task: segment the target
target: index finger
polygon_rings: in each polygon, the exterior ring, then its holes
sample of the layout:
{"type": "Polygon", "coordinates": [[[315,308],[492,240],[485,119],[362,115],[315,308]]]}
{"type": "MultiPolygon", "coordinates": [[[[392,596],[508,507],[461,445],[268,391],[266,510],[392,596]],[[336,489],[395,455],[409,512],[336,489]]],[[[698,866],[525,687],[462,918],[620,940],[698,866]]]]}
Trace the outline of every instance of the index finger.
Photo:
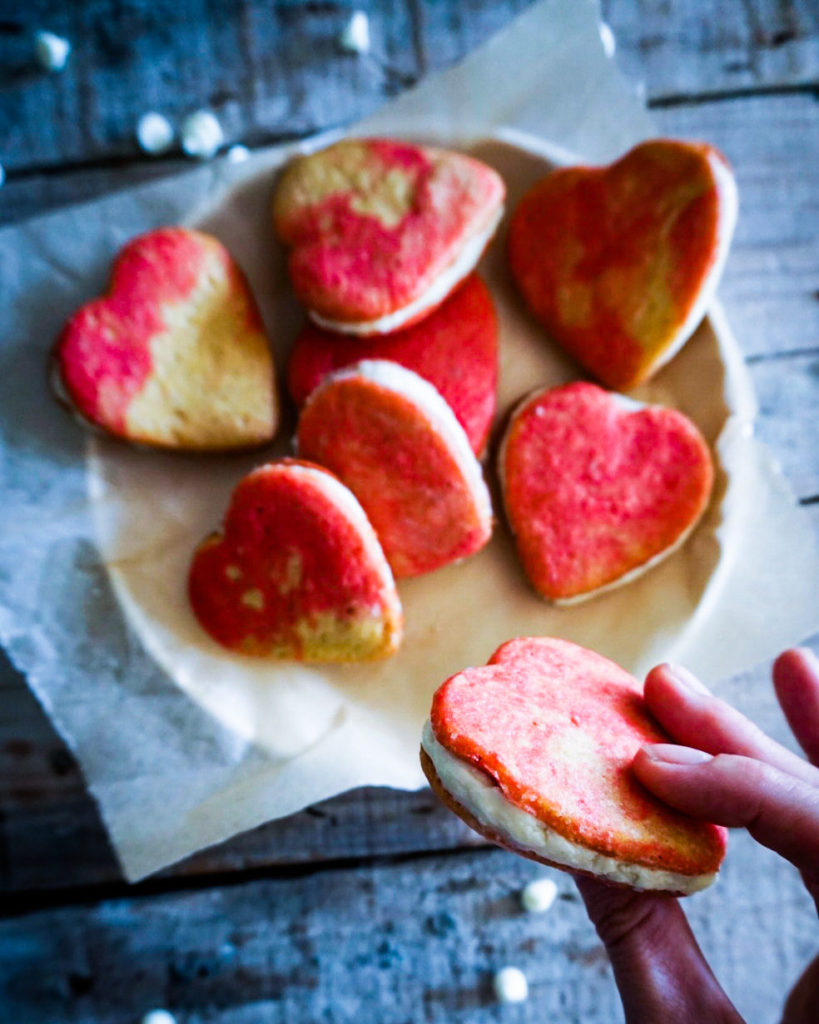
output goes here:
{"type": "Polygon", "coordinates": [[[819,787],[819,770],[769,737],[752,722],[730,705],[713,695],[687,671],[671,665],[661,665],[651,670],[646,678],[645,697],[650,711],[669,735],[679,744],[702,750],[714,755],[723,754],[739,755],[757,760],[776,768],[815,787],[819,787]]]}

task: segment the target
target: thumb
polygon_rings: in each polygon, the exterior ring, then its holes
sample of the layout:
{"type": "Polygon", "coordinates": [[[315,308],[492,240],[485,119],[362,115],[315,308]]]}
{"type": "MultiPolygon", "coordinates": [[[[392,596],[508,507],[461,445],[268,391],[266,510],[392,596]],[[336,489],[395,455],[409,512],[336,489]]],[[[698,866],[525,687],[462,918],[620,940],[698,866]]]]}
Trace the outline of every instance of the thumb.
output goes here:
{"type": "Polygon", "coordinates": [[[716,1024],[741,1024],[741,1019],[715,978],[701,952],[677,899],[657,893],[640,893],[585,877],[577,877],[576,881],[590,917],[606,947],[623,1004],[627,1024],[687,1024],[692,1021],[707,1021],[716,1024]]]}
{"type": "Polygon", "coordinates": [[[634,759],[634,770],[640,781],[661,800],[694,817],[730,827],[743,826],[759,842],[785,857],[811,879],[817,879],[817,851],[819,847],[819,789],[771,765],[745,756],[721,754],[713,757],[701,751],[669,744],[657,744],[644,747],[634,759]]]}

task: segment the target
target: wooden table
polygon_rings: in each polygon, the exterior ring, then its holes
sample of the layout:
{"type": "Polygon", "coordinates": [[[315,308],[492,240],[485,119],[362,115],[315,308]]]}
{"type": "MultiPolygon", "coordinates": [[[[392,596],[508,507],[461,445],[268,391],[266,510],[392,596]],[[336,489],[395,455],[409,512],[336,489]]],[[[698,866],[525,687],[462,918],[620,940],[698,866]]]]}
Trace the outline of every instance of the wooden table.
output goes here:
{"type": "MultiPolygon", "coordinates": [[[[608,965],[567,876],[555,875],[561,893],[555,908],[542,918],[522,913],[519,888],[538,871],[527,862],[481,845],[426,792],[354,791],[206,851],[134,888],[125,885],[75,762],[15,671],[5,662],[0,675],[0,1020],[131,1022],[156,1005],[170,1007],[181,1022],[319,1021],[611,1021],[621,1016],[608,965]],[[519,965],[530,976],[531,1000],[518,1007],[499,1007],[491,995],[491,973],[505,962],[519,965]]],[[[188,166],[178,154],[152,160],[139,154],[132,137],[136,118],[156,107],[175,118],[204,105],[218,112],[229,140],[254,146],[353,120],[427,72],[456,61],[527,5],[525,0],[376,1],[369,6],[376,61],[341,54],[335,40],[351,8],[348,4],[247,1],[221,5],[199,0],[4,3],[0,3],[0,157],[9,178],[0,193],[0,220],[8,222],[188,166]],[[49,77],[32,66],[30,32],[43,27],[71,38],[74,49],[66,71],[49,77]]],[[[813,0],[666,3],[610,0],[603,4],[624,73],[643,88],[662,134],[708,139],[726,152],[737,172],[743,210],[720,294],[752,373],[759,400],[758,434],[768,443],[819,533],[819,16],[813,0]]],[[[774,1020],[784,992],[819,942],[819,932],[789,868],[739,835],[719,886],[690,904],[695,927],[732,997],[752,1020],[774,1020]]],[[[752,714],[770,701],[768,665],[723,682],[719,691],[752,714]]]]}

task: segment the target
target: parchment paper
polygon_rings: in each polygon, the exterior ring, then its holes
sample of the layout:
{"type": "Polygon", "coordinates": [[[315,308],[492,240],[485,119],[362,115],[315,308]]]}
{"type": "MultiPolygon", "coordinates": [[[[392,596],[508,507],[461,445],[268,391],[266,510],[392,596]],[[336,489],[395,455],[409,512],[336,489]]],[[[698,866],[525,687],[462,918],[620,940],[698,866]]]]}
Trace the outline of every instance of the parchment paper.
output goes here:
{"type": "MultiPolygon", "coordinates": [[[[683,550],[636,583],[577,608],[553,610],[534,597],[518,568],[507,531],[500,525],[489,548],[470,561],[400,585],[408,629],[401,654],[383,665],[324,668],[258,663],[228,656],[201,633],[184,600],[184,578],[192,548],[219,522],[232,486],[260,457],[205,460],[141,452],[85,437],[51,401],[45,385],[46,354],[65,316],[102,287],[111,257],[128,237],[160,224],[184,221],[203,225],[221,237],[246,269],[263,310],[280,363],[302,317],[286,285],[281,255],[270,238],[266,210],[274,170],[299,146],[266,151],[238,169],[223,162],[0,232],[1,290],[13,322],[0,352],[3,500],[0,512],[0,638],[81,762],[128,878],[135,879],[232,834],[362,783],[414,788],[424,784],[417,761],[418,734],[434,687],[458,667],[483,662],[500,641],[526,633],[554,633],[592,646],[639,673],[662,657],[683,661],[711,681],[770,655],[817,628],[819,565],[810,526],[752,436],[753,399],[742,359],[717,308],[676,360],[635,396],[676,405],[695,418],[719,453],[718,490],[706,521],[683,550]]],[[[474,151],[500,168],[510,188],[510,199],[568,152],[596,161],[610,160],[653,129],[603,53],[593,3],[554,0],[536,5],[456,69],[431,78],[353,131],[431,138],[474,151]]],[[[531,386],[570,379],[577,370],[544,340],[516,299],[497,242],[482,266],[498,303],[501,322],[501,411],[531,386]]],[[[270,453],[286,449],[287,432],[270,453]]]]}

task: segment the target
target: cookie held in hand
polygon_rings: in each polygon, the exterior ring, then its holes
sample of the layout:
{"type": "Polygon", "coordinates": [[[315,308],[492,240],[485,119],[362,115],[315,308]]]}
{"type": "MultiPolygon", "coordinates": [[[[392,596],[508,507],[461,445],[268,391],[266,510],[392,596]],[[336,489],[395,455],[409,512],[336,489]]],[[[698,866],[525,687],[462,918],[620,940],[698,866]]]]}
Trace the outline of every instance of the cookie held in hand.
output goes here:
{"type": "Polygon", "coordinates": [[[248,449],[267,443],[275,433],[279,417],[272,356],[256,304],[241,271],[221,242],[205,233],[168,226],[130,240],[114,262],[108,294],[81,307],[67,323],[56,346],[53,361],[53,380],[57,396],[85,423],[123,440],[156,447],[208,452],[248,449]]]}
{"type": "Polygon", "coordinates": [[[736,220],[737,196],[733,175],[723,156],[710,145],[659,139],[645,142],[608,167],[574,167],[557,170],[535,185],[522,199],[511,217],[508,250],[513,274],[528,306],[550,335],[601,382],[615,389],[628,389],[646,380],[674,355],[695,330],[706,311],[721,274],[736,220]]]}
{"type": "Polygon", "coordinates": [[[525,399],[512,414],[500,448],[498,464],[506,512],[521,562],[533,586],[542,596],[557,603],[573,603],[632,580],[668,556],[685,541],[707,507],[713,481],[713,465],[707,444],[694,424],[678,410],[641,404],[588,383],[580,382],[540,391],[525,399]]]}
{"type": "Polygon", "coordinates": [[[235,490],[226,515],[223,532],[208,537],[195,552],[189,575],[188,587],[191,606],[202,627],[222,646],[242,654],[314,662],[345,662],[382,658],[397,651],[402,637],[402,612],[394,581],[374,531],[354,495],[328,471],[296,460],[286,459],[261,466],[243,479],[235,490]]]}
{"type": "Polygon", "coordinates": [[[296,159],[285,171],[276,190],[272,211],[277,236],[291,249],[289,267],[294,290],[319,325],[329,330],[364,335],[388,333],[426,317],[477,264],[501,217],[505,188],[499,175],[481,161],[453,152],[386,139],[346,139],[318,152],[296,159]]]}
{"type": "Polygon", "coordinates": [[[477,274],[471,274],[440,307],[416,325],[391,334],[369,339],[361,339],[323,330],[314,324],[308,324],[297,338],[288,363],[288,388],[299,407],[326,375],[333,371],[364,359],[384,359],[399,363],[432,383],[450,406],[466,432],[474,452],[478,455],[484,450],[496,406],[498,365],[497,318],[489,290],[477,274]]]}
{"type": "Polygon", "coordinates": [[[389,361],[375,360],[358,363],[329,375],[310,396],[302,410],[296,434],[299,456],[325,466],[338,476],[357,496],[377,534],[396,578],[427,573],[473,554],[488,542],[492,527],[491,502],[482,474],[465,434],[448,405],[432,385],[413,372],[389,361]]]}
{"type": "Polygon", "coordinates": [[[534,860],[637,889],[689,894],[712,883],[726,852],[726,829],[696,821],[661,803],[639,784],[632,772],[632,759],[643,744],[669,741],[645,709],[640,683],[610,660],[562,639],[520,638],[501,645],[485,667],[467,669],[444,682],[433,697],[430,719],[423,730],[421,766],[437,795],[471,827],[490,840],[534,860]]]}

